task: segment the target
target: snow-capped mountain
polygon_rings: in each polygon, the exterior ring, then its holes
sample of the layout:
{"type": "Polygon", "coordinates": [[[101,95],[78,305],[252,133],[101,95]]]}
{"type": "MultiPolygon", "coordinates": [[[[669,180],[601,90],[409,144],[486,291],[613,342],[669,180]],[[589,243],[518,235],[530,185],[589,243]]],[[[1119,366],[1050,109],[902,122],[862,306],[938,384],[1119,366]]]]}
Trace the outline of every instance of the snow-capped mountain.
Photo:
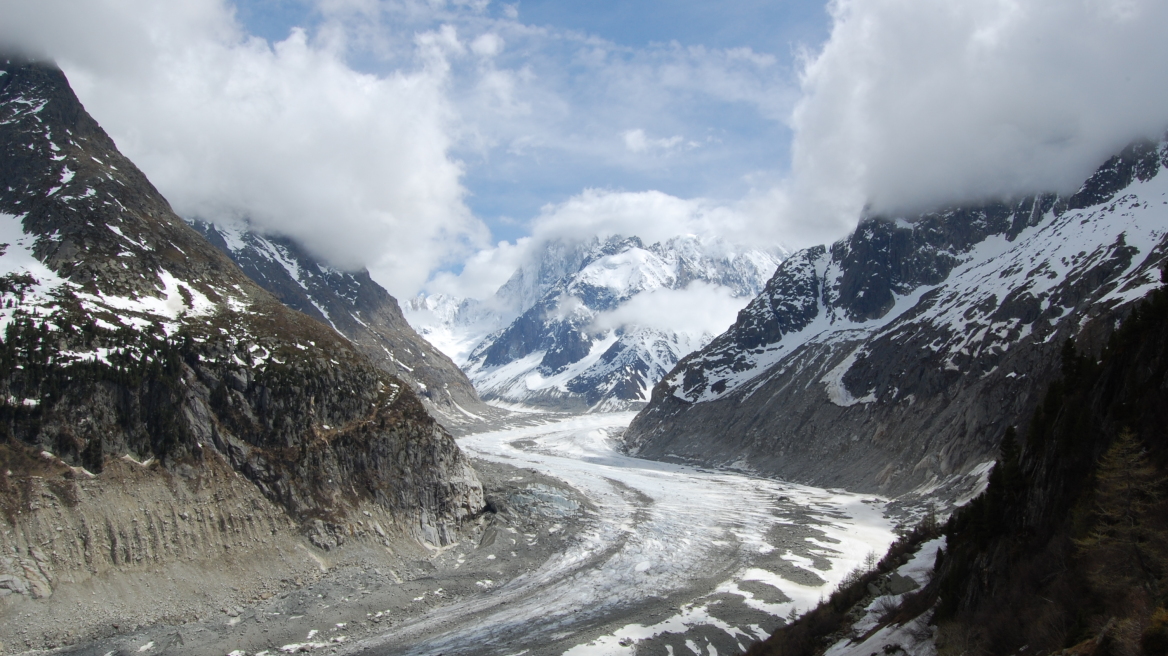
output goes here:
{"type": "Polygon", "coordinates": [[[518,308],[502,302],[496,297],[486,301],[469,298],[459,298],[443,294],[420,295],[407,300],[402,308],[405,317],[413,328],[430,343],[440,350],[459,366],[465,365],[471,352],[488,335],[502,328],[518,314],[518,308]]]}
{"type": "Polygon", "coordinates": [[[407,322],[395,298],[373,280],[365,270],[354,272],[343,271],[318,261],[292,240],[283,237],[263,236],[240,226],[222,226],[194,220],[191,225],[213,245],[230,257],[250,278],[289,307],[309,315],[345,336],[372,360],[388,372],[410,383],[424,403],[449,424],[479,418],[486,409],[463,372],[441,351],[419,336],[407,322]]]}
{"type": "MultiPolygon", "coordinates": [[[[467,357],[464,367],[483,399],[566,409],[612,409],[634,407],[647,401],[649,390],[681,357],[708,342],[761,287],[779,262],[778,254],[759,250],[737,250],[721,241],[685,236],[646,246],[639,238],[612,237],[603,241],[550,243],[542,258],[518,270],[491,300],[491,307],[512,308],[517,315],[509,324],[482,339],[467,357]]],[[[482,305],[460,304],[453,317],[488,317],[482,305]]],[[[496,310],[495,319],[506,315],[496,310]]]]}
{"type": "Polygon", "coordinates": [[[1098,350],[1128,306],[1158,284],[1168,226],[1168,144],[1135,144],[1107,162],[1071,197],[1043,195],[1011,203],[990,203],[907,217],[873,217],[863,221],[851,236],[828,247],[810,248],[791,255],[728,331],[683,361],[654,389],[651,403],[635,420],[624,438],[631,451],[640,455],[743,467],[793,480],[888,492],[930,488],[967,473],[984,470],[1006,428],[1027,418],[1057,370],[1065,339],[1075,338],[1083,349],[1098,350]]]}

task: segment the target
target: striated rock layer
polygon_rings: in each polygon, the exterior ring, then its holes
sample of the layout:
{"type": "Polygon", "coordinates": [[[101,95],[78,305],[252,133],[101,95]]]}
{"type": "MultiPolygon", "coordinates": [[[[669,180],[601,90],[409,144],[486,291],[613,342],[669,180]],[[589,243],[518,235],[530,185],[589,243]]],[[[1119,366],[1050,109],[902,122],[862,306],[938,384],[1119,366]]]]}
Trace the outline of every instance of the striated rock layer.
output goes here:
{"type": "Polygon", "coordinates": [[[790,256],[728,331],[685,359],[653,390],[652,400],[631,425],[625,437],[628,450],[640,456],[739,467],[802,482],[884,493],[930,492],[968,476],[985,474],[1005,428],[1030,414],[1045,384],[1058,371],[1059,351],[1068,337],[1097,347],[1132,303],[1155,285],[1168,231],[1168,145],[1140,142],[1108,161],[1072,197],[1038,196],[1013,202],[954,208],[913,217],[870,217],[850,236],[828,247],[809,248],[790,256]]]}
{"type": "Polygon", "coordinates": [[[317,548],[330,548],[355,535],[448,543],[460,524],[483,509],[482,487],[450,435],[430,417],[408,384],[384,371],[336,331],[280,303],[176,215],[140,171],[124,157],[79,102],[56,67],[7,58],[0,62],[0,285],[0,503],[5,509],[1,546],[11,584],[0,588],[29,594],[83,569],[93,575],[134,562],[173,563],[189,558],[215,559],[221,549],[262,552],[268,535],[286,534],[293,525],[317,548]],[[141,505],[120,509],[112,487],[150,488],[154,512],[141,505]],[[177,507],[190,516],[190,498],[205,506],[203,528],[173,518],[177,507]],[[43,488],[62,515],[46,538],[43,488]],[[152,465],[127,478],[123,458],[152,465]]]}

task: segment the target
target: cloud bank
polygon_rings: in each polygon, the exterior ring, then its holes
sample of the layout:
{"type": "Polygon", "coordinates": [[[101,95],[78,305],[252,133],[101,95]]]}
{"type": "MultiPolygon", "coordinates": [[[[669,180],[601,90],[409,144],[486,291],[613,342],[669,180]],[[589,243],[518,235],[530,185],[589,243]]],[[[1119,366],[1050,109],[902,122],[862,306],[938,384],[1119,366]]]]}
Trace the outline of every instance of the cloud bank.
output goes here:
{"type": "Polygon", "coordinates": [[[298,28],[277,44],[246,36],[235,22],[231,7],[220,0],[94,0],[90,2],[8,0],[0,4],[0,41],[51,57],[61,65],[86,105],[126,154],[144,170],[182,216],[221,221],[249,220],[258,230],[292,236],[327,261],[346,268],[371,267],[394,293],[413,293],[436,267],[486,243],[487,229],[464,205],[463,166],[449,155],[457,116],[447,97],[447,51],[460,45],[448,30],[417,34],[409,63],[383,76],[357,72],[345,61],[338,35],[315,41],[298,28]]]}
{"type": "Polygon", "coordinates": [[[747,203],[725,204],[702,198],[684,199],[657,191],[627,192],[598,189],[587,189],[563,202],[545,205],[531,224],[531,235],[511,242],[501,242],[491,248],[481,250],[468,259],[459,274],[440,273],[426,286],[430,292],[484,298],[495,292],[524,263],[539,260],[547,243],[558,240],[585,242],[595,237],[603,239],[613,236],[637,236],[647,244],[665,241],[680,235],[694,235],[704,239],[721,239],[731,247],[745,248],[777,249],[784,239],[766,213],[773,208],[747,203]]]}
{"type": "Polygon", "coordinates": [[[809,58],[802,77],[803,95],[794,112],[793,176],[783,190],[787,204],[780,219],[805,239],[838,234],[852,226],[864,205],[881,212],[908,212],[961,201],[1013,197],[1037,191],[1072,191],[1102,162],[1136,137],[1161,135],[1168,126],[1168,43],[1161,28],[1168,23],[1168,4],[1158,0],[964,0],[958,3],[915,0],[834,0],[829,6],[834,23],[830,39],[818,54],[809,58]]]}
{"type": "Polygon", "coordinates": [[[636,295],[612,311],[603,313],[596,317],[592,325],[597,330],[619,329],[630,326],[647,328],[667,332],[685,333],[695,336],[713,336],[722,333],[734,323],[738,312],[750,299],[734,298],[730,288],[701,281],[695,281],[683,289],[660,288],[636,295]]]}
{"type": "Polygon", "coordinates": [[[804,246],[838,239],[853,227],[864,209],[909,213],[943,204],[1044,191],[1070,191],[1109,155],[1137,136],[1158,136],[1168,125],[1168,44],[1159,32],[1168,22],[1168,4],[1160,0],[832,0],[827,6],[832,26],[828,40],[793,65],[779,52],[658,42],[632,48],[581,32],[523,23],[523,7],[480,0],[306,0],[306,25],[272,42],[248,35],[229,0],[0,0],[0,43],[51,56],[63,66],[86,105],[184,216],[220,220],[247,219],[262,230],[291,235],[323,258],[345,267],[365,266],[395,294],[408,297],[421,288],[483,299],[549,239],[619,234],[655,241],[686,233],[718,236],[733,244],[804,246]]]}

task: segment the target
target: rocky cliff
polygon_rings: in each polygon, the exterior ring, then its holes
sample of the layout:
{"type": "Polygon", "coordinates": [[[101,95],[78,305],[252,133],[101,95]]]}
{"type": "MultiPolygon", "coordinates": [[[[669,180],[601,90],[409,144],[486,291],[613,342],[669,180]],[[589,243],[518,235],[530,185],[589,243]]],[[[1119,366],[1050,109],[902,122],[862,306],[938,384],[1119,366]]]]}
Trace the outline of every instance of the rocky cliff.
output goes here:
{"type": "Polygon", "coordinates": [[[1058,350],[1067,336],[1098,344],[1130,304],[1156,284],[1168,229],[1168,151],[1163,144],[1139,143],[1108,161],[1072,196],[1041,195],[1012,202],[995,202],[904,217],[868,216],[850,236],[830,246],[806,249],[789,257],[728,331],[685,359],[654,389],[651,403],[633,422],[625,437],[628,450],[641,456],[737,467],[815,484],[889,493],[930,492],[987,469],[1006,426],[1032,411],[1042,387],[1058,369],[1058,350]]]}
{"type": "Polygon", "coordinates": [[[289,307],[310,316],[345,336],[376,365],[409,384],[427,408],[446,424],[462,424],[492,412],[481,400],[464,373],[444,354],[418,335],[405,319],[397,300],[371,278],[367,271],[343,271],[318,261],[299,245],[288,238],[261,235],[245,229],[195,221],[191,225],[236,263],[246,275],[289,307]]]}
{"type": "MultiPolygon", "coordinates": [[[[125,157],[79,103],[61,72],[52,66],[5,57],[0,62],[0,318],[4,330],[0,353],[0,495],[4,508],[5,577],[24,578],[5,589],[35,592],[38,575],[49,583],[74,569],[97,577],[112,564],[145,559],[156,565],[179,561],[190,549],[213,559],[216,539],[165,512],[154,518],[144,504],[122,509],[103,506],[113,486],[154,486],[162,508],[182,508],[195,495],[222,534],[275,535],[292,525],[322,549],[368,530],[374,521],[382,530],[376,539],[417,539],[439,544],[450,541],[459,524],[483,507],[481,486],[450,435],[429,416],[409,385],[385,372],[335,330],[283,305],[179,218],[138,169],[125,157]],[[44,520],[44,509],[64,506],[76,520],[44,520]],[[127,480],[124,462],[143,463],[144,469],[127,480]],[[248,482],[242,490],[219,488],[236,478],[248,482]],[[158,483],[178,477],[186,487],[158,483]],[[55,527],[46,543],[44,521],[55,527]]],[[[259,538],[239,543],[244,551],[264,548],[259,538]]]]}

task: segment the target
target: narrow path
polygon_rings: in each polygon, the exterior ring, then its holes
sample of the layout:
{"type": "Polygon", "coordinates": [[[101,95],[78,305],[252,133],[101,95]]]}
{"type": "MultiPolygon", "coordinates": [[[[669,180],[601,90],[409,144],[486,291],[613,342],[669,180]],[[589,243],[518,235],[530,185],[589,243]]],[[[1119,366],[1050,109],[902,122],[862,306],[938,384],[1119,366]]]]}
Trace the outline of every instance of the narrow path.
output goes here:
{"type": "Polygon", "coordinates": [[[345,646],[343,653],[412,654],[569,654],[573,656],[607,654],[729,654],[771,633],[790,612],[814,605],[871,552],[882,553],[894,537],[891,522],[882,515],[882,499],[794,485],[737,474],[636,459],[618,453],[614,438],[632,421],[633,413],[585,415],[544,420],[461,437],[458,443],[475,457],[533,470],[565,481],[589,498],[598,512],[575,517],[581,524],[575,539],[538,569],[487,592],[441,608],[385,634],[345,646]]]}

